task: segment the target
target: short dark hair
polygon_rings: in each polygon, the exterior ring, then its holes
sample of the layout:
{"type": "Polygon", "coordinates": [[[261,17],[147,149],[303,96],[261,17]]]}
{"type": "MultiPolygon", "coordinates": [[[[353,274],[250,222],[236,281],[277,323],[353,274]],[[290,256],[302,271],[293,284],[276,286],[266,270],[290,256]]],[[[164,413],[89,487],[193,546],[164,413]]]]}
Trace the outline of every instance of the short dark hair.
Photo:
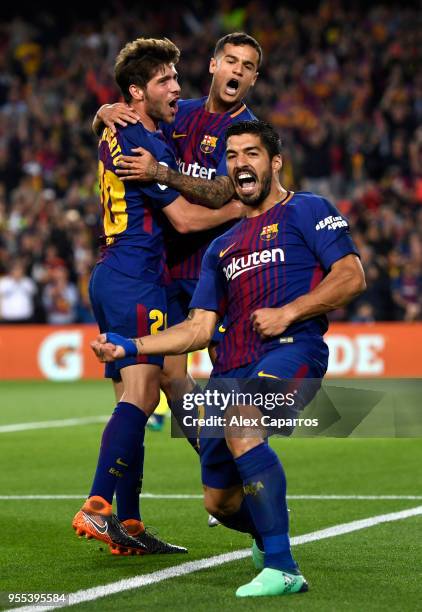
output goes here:
{"type": "Polygon", "coordinates": [[[180,52],[177,46],[173,42],[166,38],[161,39],[145,38],[139,38],[131,42],[127,43],[117,56],[115,64],[115,80],[119,87],[126,102],[131,101],[131,96],[129,92],[130,85],[136,85],[141,88],[145,88],[147,84],[158,71],[163,66],[171,63],[176,65],[180,56],[180,52]]]}
{"type": "Polygon", "coordinates": [[[224,46],[227,44],[231,44],[236,46],[245,45],[249,45],[257,51],[258,55],[258,69],[262,63],[263,53],[262,48],[258,42],[254,38],[243,32],[235,32],[226,35],[218,40],[215,47],[214,52],[214,57],[215,57],[224,50],[224,46]]]}
{"type": "Polygon", "coordinates": [[[282,143],[280,137],[272,125],[263,121],[254,120],[252,121],[242,121],[231,125],[226,131],[225,138],[227,143],[228,137],[244,134],[244,133],[256,135],[260,137],[261,141],[268,153],[271,160],[275,155],[280,155],[282,151],[282,143]]]}

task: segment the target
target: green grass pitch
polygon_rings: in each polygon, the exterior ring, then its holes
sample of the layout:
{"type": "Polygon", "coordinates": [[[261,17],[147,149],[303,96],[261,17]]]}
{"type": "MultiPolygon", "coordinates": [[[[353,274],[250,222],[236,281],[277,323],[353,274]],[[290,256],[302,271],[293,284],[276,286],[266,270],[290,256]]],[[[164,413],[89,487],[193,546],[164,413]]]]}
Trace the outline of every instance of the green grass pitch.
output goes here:
{"type": "MultiPolygon", "coordinates": [[[[4,592],[73,592],[157,571],[183,563],[245,548],[250,545],[249,537],[220,527],[209,530],[201,499],[167,499],[145,498],[141,503],[146,524],[157,529],[162,538],[189,547],[189,555],[114,558],[97,542],[77,539],[71,528],[71,520],[88,491],[95,467],[102,424],[93,424],[0,433],[1,557],[0,586],[2,610],[8,607],[4,592]],[[80,499],[12,500],[7,495],[81,495],[80,499]]],[[[308,594],[237,601],[234,595],[236,587],[250,580],[256,573],[249,558],[117,594],[75,606],[75,610],[182,610],[189,607],[194,611],[275,609],[317,611],[397,610],[401,612],[422,609],[422,515],[298,546],[293,551],[310,586],[308,594]]],[[[420,439],[300,439],[278,439],[271,443],[282,459],[286,470],[289,495],[422,495],[422,444],[420,439]]],[[[113,407],[112,391],[107,381],[69,383],[0,383],[0,425],[110,414],[113,407]]],[[[168,426],[163,433],[147,433],[144,492],[155,494],[201,494],[198,460],[186,441],[170,439],[168,426]]],[[[289,499],[292,536],[339,524],[422,505],[422,500],[397,499],[387,500],[335,500],[289,499]]]]}

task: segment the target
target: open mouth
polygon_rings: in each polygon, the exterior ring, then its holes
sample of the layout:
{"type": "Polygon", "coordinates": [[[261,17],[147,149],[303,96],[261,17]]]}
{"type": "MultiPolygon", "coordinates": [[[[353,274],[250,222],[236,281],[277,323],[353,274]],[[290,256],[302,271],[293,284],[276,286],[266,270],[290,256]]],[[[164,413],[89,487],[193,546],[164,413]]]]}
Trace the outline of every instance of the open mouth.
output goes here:
{"type": "Polygon", "coordinates": [[[254,173],[250,171],[240,171],[236,177],[236,183],[239,188],[240,192],[245,195],[253,193],[255,189],[257,183],[257,179],[254,173]]]}
{"type": "Polygon", "coordinates": [[[169,105],[172,110],[176,113],[178,109],[178,99],[180,98],[175,98],[169,102],[169,105]]]}
{"type": "Polygon", "coordinates": [[[235,96],[239,87],[239,82],[238,80],[233,78],[227,83],[226,88],[226,94],[235,96]]]}

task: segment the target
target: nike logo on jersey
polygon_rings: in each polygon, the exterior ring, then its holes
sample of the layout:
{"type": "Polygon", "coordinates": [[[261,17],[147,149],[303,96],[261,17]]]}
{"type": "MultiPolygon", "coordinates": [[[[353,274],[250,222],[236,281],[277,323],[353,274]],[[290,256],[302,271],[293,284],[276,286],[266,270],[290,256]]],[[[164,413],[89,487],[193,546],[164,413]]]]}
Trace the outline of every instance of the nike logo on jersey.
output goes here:
{"type": "Polygon", "coordinates": [[[265,377],[274,379],[281,380],[281,378],[277,376],[267,373],[262,370],[258,372],[258,377],[265,377]]]}
{"type": "Polygon", "coordinates": [[[218,329],[218,330],[220,333],[224,333],[226,332],[226,328],[222,325],[220,325],[218,329]]]}
{"type": "Polygon", "coordinates": [[[97,523],[91,516],[84,512],[83,513],[85,519],[98,533],[103,535],[107,533],[108,529],[108,525],[106,521],[102,524],[97,523]]]}
{"type": "Polygon", "coordinates": [[[173,131],[172,137],[173,139],[182,138],[187,136],[187,134],[177,134],[176,131],[173,131]]]}
{"type": "Polygon", "coordinates": [[[125,467],[128,467],[128,464],[124,462],[123,461],[120,457],[116,460],[116,462],[117,464],[125,467]]]}
{"type": "Polygon", "coordinates": [[[220,258],[223,258],[226,253],[237,243],[235,242],[230,245],[230,246],[225,249],[221,250],[219,254],[220,258]]]}

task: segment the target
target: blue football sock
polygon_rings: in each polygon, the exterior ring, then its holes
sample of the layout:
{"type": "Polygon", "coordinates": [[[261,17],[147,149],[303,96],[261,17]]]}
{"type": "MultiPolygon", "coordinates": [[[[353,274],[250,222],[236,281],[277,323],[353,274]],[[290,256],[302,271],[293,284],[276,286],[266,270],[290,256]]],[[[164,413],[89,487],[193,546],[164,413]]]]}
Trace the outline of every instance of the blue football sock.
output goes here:
{"type": "Polygon", "coordinates": [[[144,444],[140,444],[137,448],[134,458],[129,468],[126,469],[124,477],[117,480],[116,491],[117,513],[119,519],[123,521],[127,519],[134,519],[141,520],[140,507],[140,501],[139,497],[142,490],[142,486],[144,459],[145,449],[144,444]]]}
{"type": "Polygon", "coordinates": [[[119,402],[105,428],[103,433],[97,467],[90,495],[101,496],[111,504],[117,481],[123,478],[126,470],[131,467],[139,447],[143,445],[147,417],[145,413],[134,405],[127,402],[119,402]]]}
{"type": "Polygon", "coordinates": [[[249,509],[258,532],[261,535],[265,553],[264,566],[275,569],[284,570],[297,570],[297,565],[292,557],[288,532],[288,513],[286,499],[286,480],[283,468],[277,455],[266,443],[262,443],[247,452],[235,460],[238,470],[243,482],[246,503],[249,509]]]}
{"type": "Polygon", "coordinates": [[[216,518],[226,527],[244,533],[250,533],[255,540],[259,549],[263,551],[264,549],[263,543],[261,537],[256,528],[249,509],[245,499],[244,498],[238,512],[224,516],[219,514],[216,518]]]}

